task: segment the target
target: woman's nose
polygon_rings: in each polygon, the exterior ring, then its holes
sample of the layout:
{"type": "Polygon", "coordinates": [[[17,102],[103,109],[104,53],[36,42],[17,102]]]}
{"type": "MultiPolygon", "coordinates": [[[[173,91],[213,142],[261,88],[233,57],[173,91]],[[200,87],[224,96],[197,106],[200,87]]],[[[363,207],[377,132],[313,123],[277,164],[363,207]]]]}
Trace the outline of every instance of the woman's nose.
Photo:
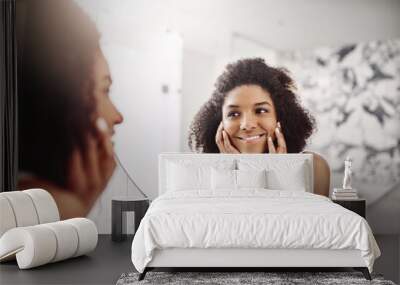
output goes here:
{"type": "Polygon", "coordinates": [[[115,126],[116,124],[120,124],[122,123],[124,119],[122,114],[120,112],[116,107],[114,104],[115,115],[114,120],[114,121],[115,126]]]}
{"type": "Polygon", "coordinates": [[[124,119],[122,114],[118,111],[117,110],[117,115],[115,124],[120,124],[122,123],[124,119]]]}
{"type": "Polygon", "coordinates": [[[250,115],[244,115],[242,118],[240,127],[242,131],[243,130],[251,130],[256,128],[257,124],[256,118],[254,116],[250,115]]]}

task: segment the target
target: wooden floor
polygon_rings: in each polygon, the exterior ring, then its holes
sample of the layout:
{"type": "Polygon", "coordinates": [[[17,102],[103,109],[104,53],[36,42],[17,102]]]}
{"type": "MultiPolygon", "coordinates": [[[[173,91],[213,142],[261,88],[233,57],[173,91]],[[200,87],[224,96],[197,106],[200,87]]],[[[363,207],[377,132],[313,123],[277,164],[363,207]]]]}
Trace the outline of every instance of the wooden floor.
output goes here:
{"type": "Polygon", "coordinates": [[[17,284],[115,284],[122,273],[135,271],[130,258],[132,236],[125,241],[116,243],[111,241],[111,235],[100,235],[97,247],[94,251],[86,256],[83,256],[26,270],[19,270],[16,261],[0,264],[0,285],[17,284]]]}
{"type": "MultiPolygon", "coordinates": [[[[98,244],[95,251],[87,255],[27,270],[19,270],[16,262],[0,263],[0,285],[17,284],[115,284],[122,273],[131,272],[135,271],[131,261],[131,244],[133,236],[122,242],[111,242],[111,235],[100,235],[98,244]]],[[[399,252],[400,238],[395,240],[395,251],[391,243],[377,236],[378,243],[382,251],[382,256],[377,260],[374,268],[374,272],[383,274],[386,279],[398,282],[398,275],[400,270],[399,265],[398,255],[393,253],[399,252]]],[[[330,269],[333,271],[343,271],[337,269],[330,269]]],[[[311,268],[305,271],[313,271],[311,268]]]]}

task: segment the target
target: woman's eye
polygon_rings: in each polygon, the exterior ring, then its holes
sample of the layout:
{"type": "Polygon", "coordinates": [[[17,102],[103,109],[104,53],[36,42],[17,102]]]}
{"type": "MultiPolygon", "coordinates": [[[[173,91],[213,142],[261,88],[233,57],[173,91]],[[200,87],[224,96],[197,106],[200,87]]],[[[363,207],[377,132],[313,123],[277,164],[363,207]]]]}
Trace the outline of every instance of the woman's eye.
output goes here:
{"type": "Polygon", "coordinates": [[[269,112],[268,109],[264,108],[257,108],[256,111],[257,114],[268,113],[269,112]]]}
{"type": "Polygon", "coordinates": [[[238,117],[240,115],[239,112],[233,111],[231,112],[229,112],[227,116],[231,118],[236,117],[238,117]]]}

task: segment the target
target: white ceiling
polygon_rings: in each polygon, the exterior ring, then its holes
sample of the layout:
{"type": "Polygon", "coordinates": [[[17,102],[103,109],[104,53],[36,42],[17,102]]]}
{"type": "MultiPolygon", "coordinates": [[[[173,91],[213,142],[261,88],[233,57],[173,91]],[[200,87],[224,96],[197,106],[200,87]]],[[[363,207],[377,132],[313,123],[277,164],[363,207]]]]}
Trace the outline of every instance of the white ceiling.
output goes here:
{"type": "Polygon", "coordinates": [[[337,45],[357,41],[362,41],[400,37],[400,1],[396,0],[280,0],[190,0],[120,0],[111,2],[107,0],[76,0],[90,10],[100,26],[104,22],[103,29],[112,29],[111,34],[114,41],[117,37],[121,41],[131,40],[134,44],[138,44],[150,34],[169,29],[179,33],[183,38],[185,48],[211,54],[223,54],[229,51],[232,39],[236,35],[251,40],[266,47],[281,49],[304,49],[324,45],[337,45]],[[113,25],[109,26],[111,16],[113,25]]]}

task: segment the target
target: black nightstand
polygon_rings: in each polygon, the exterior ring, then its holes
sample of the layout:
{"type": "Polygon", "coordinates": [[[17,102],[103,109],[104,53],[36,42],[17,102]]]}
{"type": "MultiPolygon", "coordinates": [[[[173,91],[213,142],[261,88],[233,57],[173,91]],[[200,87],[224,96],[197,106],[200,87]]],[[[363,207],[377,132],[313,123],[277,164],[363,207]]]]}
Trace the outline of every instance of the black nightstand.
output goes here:
{"type": "Polygon", "coordinates": [[[138,229],[139,225],[147,210],[149,206],[149,198],[117,197],[113,197],[112,202],[112,241],[122,241],[126,239],[127,235],[122,233],[123,227],[123,213],[133,211],[135,216],[135,231],[138,229]]]}
{"type": "Polygon", "coordinates": [[[364,218],[366,218],[366,200],[364,199],[344,200],[332,199],[333,202],[338,204],[347,209],[352,211],[356,213],[364,218]]]}

